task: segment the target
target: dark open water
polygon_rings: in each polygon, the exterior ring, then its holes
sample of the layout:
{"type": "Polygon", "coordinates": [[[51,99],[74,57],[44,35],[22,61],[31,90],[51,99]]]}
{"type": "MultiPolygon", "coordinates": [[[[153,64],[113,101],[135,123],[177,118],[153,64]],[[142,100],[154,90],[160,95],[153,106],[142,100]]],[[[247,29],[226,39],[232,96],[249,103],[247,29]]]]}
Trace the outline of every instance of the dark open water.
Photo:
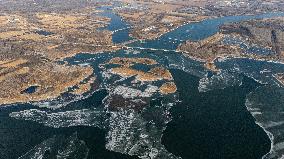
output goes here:
{"type": "Polygon", "coordinates": [[[197,87],[200,79],[182,71],[178,70],[172,70],[172,73],[175,79],[182,102],[177,104],[171,111],[172,112],[173,120],[168,125],[163,137],[163,142],[169,151],[184,158],[221,159],[221,158],[232,159],[256,159],[261,157],[270,150],[270,141],[266,134],[259,126],[255,124],[254,119],[245,107],[245,101],[246,95],[255,89],[260,85],[253,80],[245,77],[241,86],[233,86],[222,89],[218,89],[203,93],[199,92],[197,87]]]}

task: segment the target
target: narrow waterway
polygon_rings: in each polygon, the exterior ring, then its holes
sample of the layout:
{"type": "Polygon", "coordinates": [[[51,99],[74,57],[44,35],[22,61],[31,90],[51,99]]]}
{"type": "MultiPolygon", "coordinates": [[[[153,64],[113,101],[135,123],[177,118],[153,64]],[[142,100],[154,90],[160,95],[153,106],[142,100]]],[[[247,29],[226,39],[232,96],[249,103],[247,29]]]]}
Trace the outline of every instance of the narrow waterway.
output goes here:
{"type": "Polygon", "coordinates": [[[183,42],[187,40],[197,41],[200,40],[204,39],[215,34],[219,31],[219,26],[226,23],[240,22],[241,21],[255,19],[269,18],[272,17],[284,16],[284,13],[266,13],[266,14],[246,16],[247,15],[239,16],[231,16],[215,18],[203,20],[204,21],[186,24],[170,32],[163,35],[157,39],[153,40],[147,40],[143,42],[138,41],[131,44],[129,44],[129,46],[145,48],[153,48],[157,49],[174,50],[183,42]]]}

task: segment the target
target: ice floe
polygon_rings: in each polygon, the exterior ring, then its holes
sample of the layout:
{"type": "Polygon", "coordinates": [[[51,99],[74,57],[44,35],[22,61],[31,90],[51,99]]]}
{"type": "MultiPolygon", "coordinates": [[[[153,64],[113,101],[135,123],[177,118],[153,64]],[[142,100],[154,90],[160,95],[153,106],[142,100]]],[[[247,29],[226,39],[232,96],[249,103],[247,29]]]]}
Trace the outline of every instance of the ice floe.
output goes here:
{"type": "Polygon", "coordinates": [[[237,85],[241,85],[242,81],[242,77],[239,75],[232,73],[226,72],[228,71],[224,71],[222,72],[217,74],[212,76],[213,77],[208,77],[206,76],[201,79],[200,79],[199,83],[199,87],[198,88],[199,92],[205,92],[216,89],[223,89],[227,87],[237,85]]]}
{"type": "Polygon", "coordinates": [[[78,126],[90,126],[103,127],[104,125],[104,115],[102,111],[90,110],[86,109],[80,110],[67,111],[63,112],[50,113],[36,109],[29,109],[31,110],[26,110],[18,112],[14,112],[10,113],[10,117],[12,117],[18,119],[34,121],[45,125],[46,126],[57,128],[63,127],[78,126]]]}
{"type": "Polygon", "coordinates": [[[42,159],[46,158],[69,159],[87,159],[89,150],[84,141],[78,139],[76,133],[74,133],[74,134],[68,137],[57,135],[59,136],[54,136],[44,141],[35,147],[19,158],[20,159],[42,159]]]}
{"type": "Polygon", "coordinates": [[[161,143],[161,138],[163,130],[156,127],[156,125],[152,122],[148,122],[138,113],[134,111],[128,110],[124,111],[114,112],[111,113],[110,121],[109,119],[110,124],[109,125],[110,129],[106,137],[107,142],[106,147],[109,150],[126,154],[132,155],[136,155],[140,158],[145,159],[176,159],[180,158],[168,152],[165,148],[161,143]]]}

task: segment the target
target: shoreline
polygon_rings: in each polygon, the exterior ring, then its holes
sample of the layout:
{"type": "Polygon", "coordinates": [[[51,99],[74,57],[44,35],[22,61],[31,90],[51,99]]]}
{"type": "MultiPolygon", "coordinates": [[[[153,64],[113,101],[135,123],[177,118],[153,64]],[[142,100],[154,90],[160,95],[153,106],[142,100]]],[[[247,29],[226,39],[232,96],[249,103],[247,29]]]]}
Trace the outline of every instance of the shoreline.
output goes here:
{"type": "Polygon", "coordinates": [[[274,147],[274,135],[264,128],[264,126],[259,122],[257,122],[253,114],[249,109],[250,109],[247,104],[248,100],[246,98],[245,105],[247,110],[252,116],[255,120],[255,124],[256,124],[265,132],[268,137],[270,141],[270,148],[269,152],[268,152],[262,156],[262,159],[265,159],[263,158],[270,154],[272,154],[274,147]]]}

